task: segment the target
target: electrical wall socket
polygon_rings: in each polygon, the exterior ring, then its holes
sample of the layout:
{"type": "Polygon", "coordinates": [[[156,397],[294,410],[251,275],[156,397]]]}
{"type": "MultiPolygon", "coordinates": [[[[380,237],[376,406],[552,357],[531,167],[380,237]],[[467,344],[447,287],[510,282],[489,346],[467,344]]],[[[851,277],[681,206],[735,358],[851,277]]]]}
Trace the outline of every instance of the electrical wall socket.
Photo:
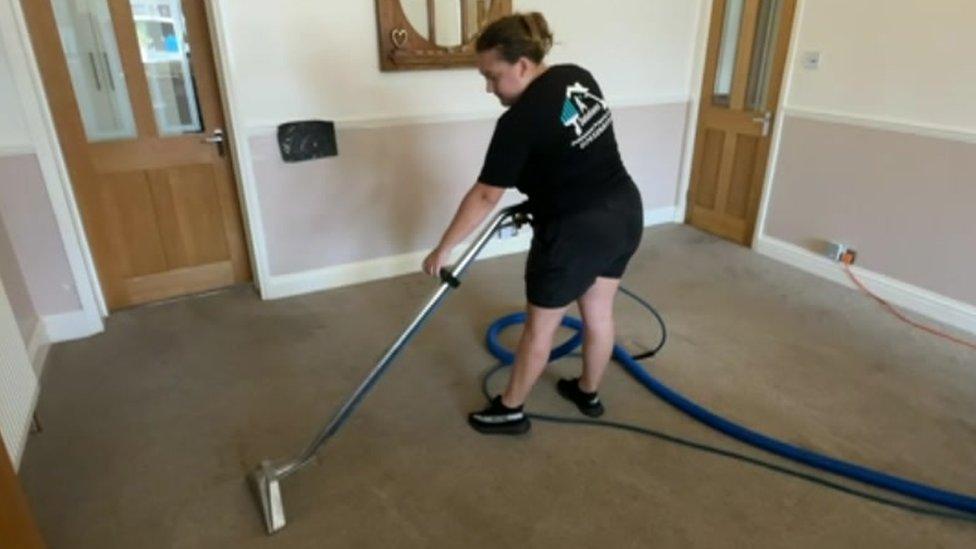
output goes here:
{"type": "Polygon", "coordinates": [[[821,52],[817,51],[804,51],[801,55],[801,63],[805,70],[818,70],[821,65],[821,52]]]}
{"type": "Polygon", "coordinates": [[[844,255],[849,249],[847,245],[840,243],[829,241],[826,246],[825,254],[830,260],[840,262],[844,255]]]}
{"type": "Polygon", "coordinates": [[[512,238],[516,237],[519,233],[519,229],[514,226],[509,226],[500,228],[497,234],[500,240],[512,238]]]}

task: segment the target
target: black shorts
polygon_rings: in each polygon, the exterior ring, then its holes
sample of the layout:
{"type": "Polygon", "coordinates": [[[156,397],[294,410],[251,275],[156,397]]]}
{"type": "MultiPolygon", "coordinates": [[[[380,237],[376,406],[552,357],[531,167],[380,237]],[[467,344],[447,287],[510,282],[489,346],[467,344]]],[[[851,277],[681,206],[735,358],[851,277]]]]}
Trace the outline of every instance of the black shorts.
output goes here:
{"type": "Polygon", "coordinates": [[[566,306],[581,297],[599,277],[619,279],[624,274],[627,264],[639,245],[643,228],[643,210],[636,186],[629,182],[622,188],[582,211],[557,217],[534,226],[534,233],[525,271],[526,295],[529,303],[538,307],[557,308],[566,306]]]}

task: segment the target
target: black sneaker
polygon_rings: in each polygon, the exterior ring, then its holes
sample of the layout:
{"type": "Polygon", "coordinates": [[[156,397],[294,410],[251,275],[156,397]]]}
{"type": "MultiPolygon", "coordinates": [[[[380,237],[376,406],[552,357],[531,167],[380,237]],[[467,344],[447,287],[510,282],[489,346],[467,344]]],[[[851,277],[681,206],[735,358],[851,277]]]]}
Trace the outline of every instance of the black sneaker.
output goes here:
{"type": "Polygon", "coordinates": [[[566,399],[572,402],[577,406],[581,413],[590,417],[600,417],[604,412],[604,408],[597,393],[588,393],[581,390],[578,383],[579,378],[572,379],[560,379],[557,383],[557,390],[560,395],[566,399]]]}
{"type": "Polygon", "coordinates": [[[528,432],[531,426],[530,419],[524,414],[522,406],[515,408],[509,408],[502,403],[501,396],[496,396],[484,410],[469,414],[468,421],[472,428],[484,434],[522,434],[528,432]]]}

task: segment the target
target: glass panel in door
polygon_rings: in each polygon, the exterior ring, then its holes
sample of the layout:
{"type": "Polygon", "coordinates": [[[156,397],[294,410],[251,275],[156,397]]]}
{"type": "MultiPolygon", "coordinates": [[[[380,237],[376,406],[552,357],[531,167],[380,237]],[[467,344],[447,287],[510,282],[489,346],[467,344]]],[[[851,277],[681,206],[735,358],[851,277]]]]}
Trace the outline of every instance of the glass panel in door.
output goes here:
{"type": "Polygon", "coordinates": [[[96,142],[134,138],[137,134],[131,105],[107,0],[52,0],[53,9],[72,84],[88,140],[96,142]]]}
{"type": "Polygon", "coordinates": [[[746,98],[747,109],[758,112],[767,111],[769,103],[768,93],[770,86],[773,63],[776,52],[777,39],[780,33],[781,16],[783,9],[783,0],[762,0],[758,17],[756,35],[753,48],[746,98]]]}
{"type": "Polygon", "coordinates": [[[168,136],[202,132],[203,128],[191,64],[191,50],[187,33],[187,28],[180,0],[130,0],[140,51],[140,57],[145,71],[155,118],[160,135],[168,136]]]}
{"type": "Polygon", "coordinates": [[[726,106],[730,105],[730,99],[735,72],[735,68],[738,50],[739,38],[745,4],[745,0],[727,0],[725,6],[721,40],[712,100],[714,104],[726,106]]]}

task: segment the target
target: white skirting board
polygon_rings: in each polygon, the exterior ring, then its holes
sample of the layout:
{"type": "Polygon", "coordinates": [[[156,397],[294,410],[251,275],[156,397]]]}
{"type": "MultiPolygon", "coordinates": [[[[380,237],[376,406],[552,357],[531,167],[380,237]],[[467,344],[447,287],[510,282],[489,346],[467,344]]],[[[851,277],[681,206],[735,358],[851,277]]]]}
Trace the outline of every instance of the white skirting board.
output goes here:
{"type": "MultiPolygon", "coordinates": [[[[976,334],[976,308],[972,305],[899,281],[878,273],[854,266],[852,270],[873,293],[895,305],[951,326],[976,334]]],[[[797,245],[772,237],[763,235],[757,241],[756,250],[762,254],[805,271],[853,288],[854,284],[849,280],[840,265],[797,245]]]]}
{"type": "Polygon", "coordinates": [[[84,310],[43,316],[43,321],[47,342],[54,343],[84,338],[102,332],[104,328],[100,318],[84,310]]]}
{"type": "Polygon", "coordinates": [[[30,362],[37,379],[40,380],[43,372],[43,368],[50,348],[50,343],[46,330],[45,323],[41,321],[36,324],[32,334],[27,343],[27,351],[30,362]]]}
{"type": "MultiPolygon", "coordinates": [[[[269,283],[262,293],[266,299],[277,299],[412,273],[419,272],[421,263],[430,250],[424,250],[395,256],[391,256],[353,263],[283,275],[271,275],[269,283]]],[[[523,229],[517,237],[502,239],[493,239],[478,258],[483,259],[528,251],[531,240],[531,230],[523,229]]],[[[676,207],[665,207],[645,211],[645,226],[676,222],[676,207]]],[[[462,244],[457,249],[464,249],[466,245],[462,244]]]]}

